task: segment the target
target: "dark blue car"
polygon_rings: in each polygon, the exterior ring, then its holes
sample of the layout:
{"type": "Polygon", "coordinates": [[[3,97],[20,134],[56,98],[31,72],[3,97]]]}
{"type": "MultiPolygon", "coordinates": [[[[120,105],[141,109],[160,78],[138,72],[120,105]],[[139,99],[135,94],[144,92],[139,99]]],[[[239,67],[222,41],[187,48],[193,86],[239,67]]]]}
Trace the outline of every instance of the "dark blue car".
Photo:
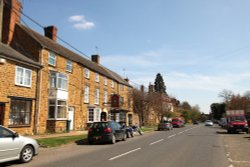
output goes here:
{"type": "Polygon", "coordinates": [[[94,122],[90,127],[88,133],[88,140],[89,144],[98,143],[110,143],[114,144],[117,140],[121,140],[125,141],[127,138],[126,129],[123,127],[118,123],[114,121],[106,121],[104,122],[94,122]]]}

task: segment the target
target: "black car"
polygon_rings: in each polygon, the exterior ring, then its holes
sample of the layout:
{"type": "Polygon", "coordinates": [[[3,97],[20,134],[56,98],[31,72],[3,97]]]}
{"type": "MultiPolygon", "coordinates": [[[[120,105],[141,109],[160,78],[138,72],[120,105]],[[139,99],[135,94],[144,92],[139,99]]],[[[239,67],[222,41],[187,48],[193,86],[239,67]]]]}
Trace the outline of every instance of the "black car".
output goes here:
{"type": "Polygon", "coordinates": [[[121,140],[125,141],[127,138],[126,129],[123,127],[118,123],[114,121],[109,121],[105,122],[94,122],[90,127],[88,133],[88,140],[89,144],[98,143],[110,143],[114,144],[116,141],[117,140],[121,140]]]}

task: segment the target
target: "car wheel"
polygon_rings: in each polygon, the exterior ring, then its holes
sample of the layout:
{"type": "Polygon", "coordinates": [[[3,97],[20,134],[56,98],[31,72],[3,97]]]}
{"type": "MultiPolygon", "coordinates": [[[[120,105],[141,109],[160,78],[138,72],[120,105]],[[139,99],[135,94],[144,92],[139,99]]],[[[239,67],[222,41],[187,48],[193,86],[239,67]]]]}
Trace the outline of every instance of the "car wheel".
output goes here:
{"type": "Polygon", "coordinates": [[[111,144],[115,144],[116,143],[116,139],[115,135],[112,135],[111,144]]]}
{"type": "Polygon", "coordinates": [[[32,146],[28,145],[26,145],[22,150],[20,156],[20,161],[24,163],[26,163],[32,160],[34,154],[34,150],[32,146]]]}
{"type": "Polygon", "coordinates": [[[125,132],[122,140],[125,141],[126,141],[127,137],[127,134],[125,132]]]}

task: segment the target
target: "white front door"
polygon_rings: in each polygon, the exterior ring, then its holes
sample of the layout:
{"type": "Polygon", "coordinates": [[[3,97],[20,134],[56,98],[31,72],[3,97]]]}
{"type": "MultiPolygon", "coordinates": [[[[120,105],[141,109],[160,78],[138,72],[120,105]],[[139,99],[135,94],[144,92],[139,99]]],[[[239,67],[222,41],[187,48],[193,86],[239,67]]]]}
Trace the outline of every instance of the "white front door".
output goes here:
{"type": "Polygon", "coordinates": [[[74,126],[74,107],[68,107],[68,120],[71,120],[70,125],[70,130],[73,130],[74,126]]]}

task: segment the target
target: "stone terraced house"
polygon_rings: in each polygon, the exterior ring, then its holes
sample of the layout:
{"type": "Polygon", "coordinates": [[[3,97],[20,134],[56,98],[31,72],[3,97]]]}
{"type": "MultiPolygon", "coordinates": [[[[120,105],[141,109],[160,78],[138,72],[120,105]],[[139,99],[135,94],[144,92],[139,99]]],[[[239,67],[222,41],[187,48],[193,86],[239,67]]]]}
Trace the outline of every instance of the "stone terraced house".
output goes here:
{"type": "MultiPolygon", "coordinates": [[[[128,79],[124,79],[116,73],[101,65],[99,55],[92,55],[90,60],[76,53],[57,43],[57,28],[54,26],[44,27],[44,36],[38,33],[26,26],[20,23],[20,19],[21,3],[17,0],[7,0],[3,7],[2,34],[2,46],[14,51],[5,55],[3,59],[8,63],[0,63],[0,123],[6,127],[10,127],[19,132],[25,134],[42,134],[48,132],[63,132],[67,130],[82,130],[87,128],[89,124],[95,121],[108,120],[113,120],[130,124],[138,123],[138,118],[137,114],[133,113],[132,102],[129,93],[132,86],[129,84],[128,79]],[[8,60],[12,57],[16,58],[20,57],[24,58],[22,66],[14,62],[8,60]],[[28,85],[18,84],[21,77],[24,81],[29,80],[28,85]],[[8,77],[7,81],[2,75],[8,77]],[[24,117],[21,112],[26,113],[24,117]],[[14,101],[17,99],[23,101],[14,101]],[[15,113],[17,117],[12,114],[15,113]]],[[[0,58],[3,52],[1,47],[0,58]]]]}

